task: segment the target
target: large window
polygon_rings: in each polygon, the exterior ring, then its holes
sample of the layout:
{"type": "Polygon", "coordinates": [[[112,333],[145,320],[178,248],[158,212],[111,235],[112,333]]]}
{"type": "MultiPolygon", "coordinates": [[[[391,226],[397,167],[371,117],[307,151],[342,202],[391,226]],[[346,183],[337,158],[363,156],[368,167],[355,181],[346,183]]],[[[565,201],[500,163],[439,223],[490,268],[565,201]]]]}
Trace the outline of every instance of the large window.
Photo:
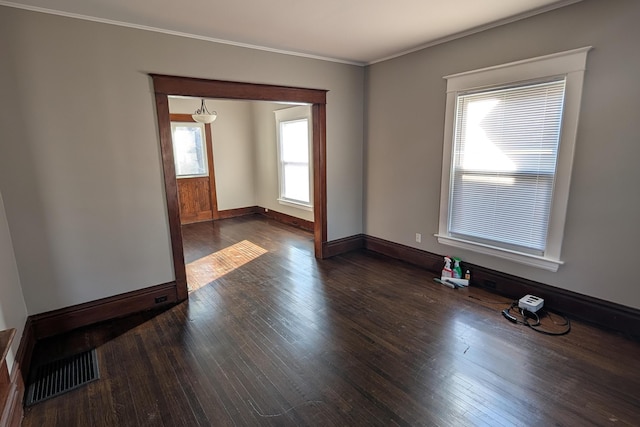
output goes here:
{"type": "Polygon", "coordinates": [[[192,123],[172,122],[171,126],[172,130],[172,137],[174,152],[174,156],[176,171],[176,177],[180,178],[208,176],[208,166],[205,139],[204,125],[201,123],[192,123]]]}
{"type": "Polygon", "coordinates": [[[280,193],[279,202],[303,208],[312,208],[312,177],[310,163],[310,152],[312,131],[310,109],[307,105],[275,111],[278,145],[279,177],[280,193]]]}
{"type": "Polygon", "coordinates": [[[448,82],[447,110],[440,219],[438,242],[497,256],[554,271],[561,265],[560,254],[584,69],[588,48],[446,77],[448,82]]]}

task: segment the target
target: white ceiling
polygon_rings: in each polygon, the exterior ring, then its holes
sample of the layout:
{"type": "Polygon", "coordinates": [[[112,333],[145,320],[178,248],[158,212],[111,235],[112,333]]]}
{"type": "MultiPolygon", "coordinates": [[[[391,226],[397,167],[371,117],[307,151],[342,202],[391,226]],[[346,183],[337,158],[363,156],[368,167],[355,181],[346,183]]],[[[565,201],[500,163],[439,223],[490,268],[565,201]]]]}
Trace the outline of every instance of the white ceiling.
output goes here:
{"type": "Polygon", "coordinates": [[[153,30],[220,42],[356,64],[370,64],[424,47],[577,2],[581,0],[308,0],[95,0],[24,0],[10,1],[0,0],[0,5],[4,5],[109,23],[153,30]]]}

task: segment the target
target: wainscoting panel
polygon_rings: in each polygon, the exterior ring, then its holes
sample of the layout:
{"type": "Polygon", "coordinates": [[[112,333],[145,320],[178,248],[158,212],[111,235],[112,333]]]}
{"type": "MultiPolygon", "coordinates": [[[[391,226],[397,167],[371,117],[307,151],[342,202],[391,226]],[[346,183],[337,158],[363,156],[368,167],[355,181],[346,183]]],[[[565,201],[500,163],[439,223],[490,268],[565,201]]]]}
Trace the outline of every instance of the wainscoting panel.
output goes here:
{"type": "Polygon", "coordinates": [[[213,218],[211,202],[211,194],[209,177],[195,177],[193,178],[181,178],[177,180],[178,190],[178,195],[180,206],[180,216],[182,224],[210,220],[213,218]]]}

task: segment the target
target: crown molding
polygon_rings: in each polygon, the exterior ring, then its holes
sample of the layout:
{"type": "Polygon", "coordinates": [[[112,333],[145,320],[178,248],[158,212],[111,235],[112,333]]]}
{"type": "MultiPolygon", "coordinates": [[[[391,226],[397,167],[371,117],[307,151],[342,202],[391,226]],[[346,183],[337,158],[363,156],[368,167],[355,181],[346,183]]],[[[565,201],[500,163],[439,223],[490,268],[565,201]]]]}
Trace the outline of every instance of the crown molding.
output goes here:
{"type": "Polygon", "coordinates": [[[4,6],[36,12],[100,23],[153,32],[204,41],[273,53],[325,61],[360,66],[365,66],[366,64],[362,62],[352,61],[301,52],[292,51],[245,43],[194,34],[138,24],[122,21],[108,19],[45,8],[0,0],[0,6],[4,6]]]}

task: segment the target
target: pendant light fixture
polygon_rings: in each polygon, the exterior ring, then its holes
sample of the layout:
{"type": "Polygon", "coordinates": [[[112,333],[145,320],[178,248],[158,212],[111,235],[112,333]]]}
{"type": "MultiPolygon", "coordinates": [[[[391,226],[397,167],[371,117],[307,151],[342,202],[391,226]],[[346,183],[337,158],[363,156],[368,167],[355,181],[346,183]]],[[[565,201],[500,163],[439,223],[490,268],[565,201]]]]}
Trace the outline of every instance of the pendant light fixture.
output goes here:
{"type": "Polygon", "coordinates": [[[201,102],[201,107],[195,111],[192,117],[196,122],[208,124],[216,120],[217,116],[217,111],[209,112],[205,104],[204,97],[201,102]]]}

